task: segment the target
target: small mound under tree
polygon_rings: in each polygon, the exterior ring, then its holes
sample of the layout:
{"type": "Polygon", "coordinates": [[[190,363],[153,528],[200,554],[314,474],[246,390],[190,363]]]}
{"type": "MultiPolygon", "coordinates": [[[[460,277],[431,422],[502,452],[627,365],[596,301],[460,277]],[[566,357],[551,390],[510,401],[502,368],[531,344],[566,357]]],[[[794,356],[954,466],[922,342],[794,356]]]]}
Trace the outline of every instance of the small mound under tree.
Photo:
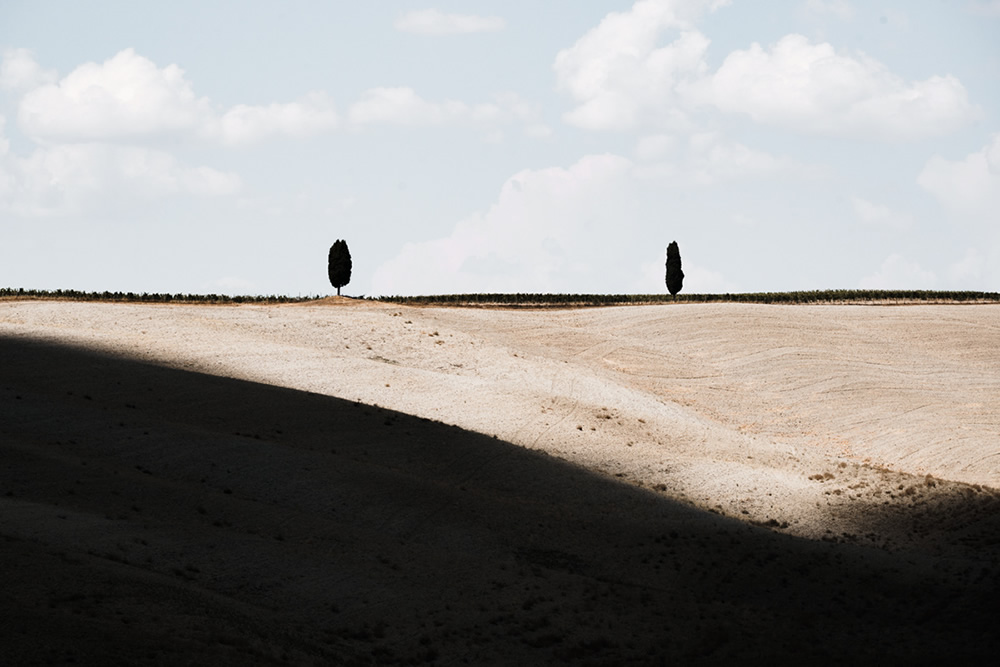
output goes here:
{"type": "Polygon", "coordinates": [[[340,296],[340,289],[349,283],[351,278],[352,262],[349,250],[346,241],[337,239],[330,249],[328,259],[328,274],[331,285],[337,289],[337,295],[340,296]]]}
{"type": "Polygon", "coordinates": [[[675,296],[682,290],[684,274],[681,267],[681,259],[678,245],[676,241],[672,241],[668,246],[666,250],[666,274],[665,278],[666,286],[671,295],[675,296]]]}

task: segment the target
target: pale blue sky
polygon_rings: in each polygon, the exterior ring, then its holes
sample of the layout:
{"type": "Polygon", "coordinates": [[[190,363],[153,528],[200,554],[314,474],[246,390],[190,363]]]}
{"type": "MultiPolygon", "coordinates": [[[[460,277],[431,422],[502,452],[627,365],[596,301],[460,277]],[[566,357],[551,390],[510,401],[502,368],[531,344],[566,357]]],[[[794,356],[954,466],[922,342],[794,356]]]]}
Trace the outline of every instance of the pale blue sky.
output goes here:
{"type": "Polygon", "coordinates": [[[0,286],[97,290],[306,294],[329,293],[325,253],[336,238],[348,240],[355,270],[345,293],[373,295],[495,291],[663,292],[664,248],[677,239],[684,260],[686,293],[869,287],[1000,291],[1000,1],[924,0],[872,3],[847,0],[582,2],[59,2],[6,0],[0,14],[0,286]]]}

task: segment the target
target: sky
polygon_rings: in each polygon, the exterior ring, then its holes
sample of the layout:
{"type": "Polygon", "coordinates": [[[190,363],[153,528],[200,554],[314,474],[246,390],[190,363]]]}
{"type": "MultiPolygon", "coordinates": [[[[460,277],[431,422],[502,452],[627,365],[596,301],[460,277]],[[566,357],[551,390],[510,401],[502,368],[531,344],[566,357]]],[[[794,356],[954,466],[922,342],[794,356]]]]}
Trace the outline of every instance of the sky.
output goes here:
{"type": "Polygon", "coordinates": [[[335,293],[327,278],[327,252],[336,239],[347,240],[354,264],[345,294],[359,296],[492,292],[664,293],[665,246],[679,242],[687,293],[873,288],[1000,291],[1000,0],[666,0],[264,1],[4,0],[0,5],[0,287],[184,293],[318,295],[335,293]]]}

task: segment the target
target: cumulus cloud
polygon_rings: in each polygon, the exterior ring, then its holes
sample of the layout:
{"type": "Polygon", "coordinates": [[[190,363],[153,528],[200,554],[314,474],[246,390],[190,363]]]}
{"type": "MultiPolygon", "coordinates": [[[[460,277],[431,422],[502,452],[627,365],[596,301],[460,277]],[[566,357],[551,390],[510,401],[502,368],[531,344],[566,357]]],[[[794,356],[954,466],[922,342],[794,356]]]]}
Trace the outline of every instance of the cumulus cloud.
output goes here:
{"type": "Polygon", "coordinates": [[[784,37],[767,50],[755,42],[749,49],[733,51],[710,79],[692,91],[698,101],[709,102],[725,112],[747,114],[757,122],[792,128],[803,132],[838,136],[857,135],[896,140],[905,140],[946,134],[979,118],[983,112],[969,102],[967,93],[960,81],[951,75],[931,77],[922,81],[907,82],[876,61],[861,54],[854,56],[838,54],[829,43],[813,44],[804,36],[792,34],[784,37]]]}
{"type": "Polygon", "coordinates": [[[6,90],[17,91],[31,89],[55,81],[57,77],[55,72],[43,69],[35,60],[30,50],[22,48],[5,49],[0,60],[0,90],[6,90]]]}
{"type": "MultiPolygon", "coordinates": [[[[472,292],[604,292],[609,290],[655,291],[663,286],[663,246],[650,247],[647,220],[663,216],[662,203],[650,201],[651,181],[656,178],[652,191],[683,190],[697,177],[707,186],[706,176],[690,176],[699,171],[690,165],[715,154],[720,163],[712,168],[700,167],[716,182],[752,174],[745,161],[731,159],[740,150],[714,134],[696,139],[694,148],[678,156],[678,161],[659,171],[614,154],[588,155],[570,166],[528,170],[513,175],[503,185],[496,201],[487,211],[464,218],[445,236],[429,241],[406,243],[395,257],[376,269],[372,285],[374,294],[418,294],[472,292]]],[[[692,291],[732,290],[736,287],[722,275],[691,260],[684,267],[689,276],[685,287],[692,291]]],[[[673,225],[685,227],[675,219],[673,225]]]]}
{"type": "Polygon", "coordinates": [[[217,134],[226,144],[239,144],[248,143],[272,136],[287,136],[299,138],[315,135],[337,128],[339,124],[339,118],[332,100],[325,93],[315,92],[306,96],[300,101],[289,103],[275,103],[264,106],[237,105],[221,116],[215,129],[211,130],[210,134],[217,134]]]}
{"type": "Polygon", "coordinates": [[[89,143],[75,143],[37,149],[25,158],[6,152],[0,154],[0,209],[19,216],[30,217],[65,216],[123,206],[131,200],[157,198],[178,195],[213,196],[233,194],[241,188],[241,182],[236,174],[224,172],[205,166],[189,167],[167,153],[136,147],[89,143]]]}
{"type": "Polygon", "coordinates": [[[918,176],[917,183],[938,199],[944,206],[955,212],[984,220],[990,218],[993,223],[1000,208],[1000,132],[991,136],[987,143],[981,150],[974,152],[959,160],[950,160],[938,155],[928,161],[918,176]]]}
{"type": "Polygon", "coordinates": [[[863,289],[903,289],[914,290],[935,288],[937,280],[934,273],[923,269],[918,263],[907,259],[898,254],[894,253],[886,258],[877,272],[862,279],[859,286],[863,289]]]}
{"type": "Polygon", "coordinates": [[[941,203],[945,222],[952,225],[964,235],[973,235],[970,241],[976,245],[951,267],[948,273],[954,284],[971,289],[994,289],[1000,277],[1000,231],[997,215],[1000,210],[1000,132],[989,137],[983,148],[954,161],[938,155],[928,160],[917,179],[918,184],[941,203]]]}
{"type": "MultiPolygon", "coordinates": [[[[758,44],[729,53],[716,72],[710,72],[705,58],[710,40],[695,28],[697,17],[721,3],[674,0],[639,0],[626,12],[612,12],[571,47],[558,52],[554,65],[558,89],[571,97],[577,105],[563,117],[571,125],[594,130],[621,130],[644,127],[690,130],[690,113],[697,108],[714,107],[726,113],[746,114],[758,122],[812,134],[907,140],[947,134],[982,117],[982,110],[970,102],[964,85],[953,75],[935,75],[923,80],[907,81],[865,54],[840,54],[828,43],[813,44],[803,35],[789,34],[767,49],[758,44]]],[[[804,5],[807,10],[849,18],[853,9],[846,2],[811,0],[804,5]]]]}
{"type": "MultiPolygon", "coordinates": [[[[313,93],[295,102],[258,106],[238,105],[220,114],[206,97],[198,97],[181,68],[173,64],[161,67],[129,48],[102,63],[85,63],[60,80],[44,83],[27,90],[20,101],[18,118],[21,129],[32,138],[45,142],[134,142],[156,136],[183,134],[231,144],[246,143],[277,135],[300,137],[327,131],[337,126],[338,118],[332,101],[320,93],[313,93]]],[[[4,67],[15,72],[31,72],[22,52],[17,52],[10,60],[5,56],[4,67]]],[[[11,74],[8,79],[21,81],[32,77],[11,74]]]]}
{"type": "MultiPolygon", "coordinates": [[[[19,126],[31,139],[48,145],[77,142],[141,143],[164,136],[183,136],[230,145],[242,145],[277,137],[303,138],[335,130],[343,124],[332,99],[322,92],[312,92],[293,102],[237,106],[218,110],[207,97],[198,97],[182,69],[175,65],[161,67],[128,48],[103,63],[82,64],[63,79],[37,85],[23,93],[19,107],[19,126]]],[[[348,110],[346,122],[356,126],[387,124],[410,126],[469,125],[486,129],[499,138],[501,126],[519,124],[527,136],[545,138],[552,132],[540,119],[539,107],[512,93],[500,93],[491,101],[472,105],[458,100],[428,101],[410,87],[378,87],[367,90],[348,110]]],[[[36,83],[45,79],[30,74],[25,53],[17,51],[4,60],[10,86],[30,80],[36,83]]]]}
{"type": "Polygon", "coordinates": [[[677,89],[693,79],[702,78],[707,68],[704,59],[709,40],[694,28],[693,21],[702,11],[725,3],[672,0],[639,0],[628,12],[612,12],[571,47],[558,52],[554,65],[558,88],[572,96],[579,105],[564,116],[570,124],[589,129],[626,129],[641,123],[684,125],[687,119],[676,107],[677,89]],[[659,46],[660,37],[670,30],[681,32],[671,44],[659,46]]]}
{"type": "Polygon", "coordinates": [[[521,171],[506,181],[495,204],[485,213],[473,215],[459,222],[447,237],[424,242],[406,243],[397,256],[378,268],[373,277],[373,292],[379,294],[395,294],[512,291],[601,291],[607,282],[601,266],[641,266],[641,260],[628,254],[643,250],[641,243],[637,249],[630,233],[636,199],[629,160],[615,155],[597,155],[585,157],[569,167],[521,171]]]}
{"type": "Polygon", "coordinates": [[[407,12],[395,20],[394,26],[398,31],[422,35],[437,36],[445,35],[490,32],[495,32],[505,29],[506,23],[503,18],[495,16],[485,16],[445,13],[435,9],[426,9],[407,12]]]}
{"type": "Polygon", "coordinates": [[[78,67],[60,81],[35,88],[24,95],[19,108],[19,125],[31,137],[49,140],[70,140],[79,141],[112,140],[165,132],[196,129],[212,118],[208,99],[196,97],[182,70],[174,64],[162,68],[127,48],[101,64],[87,63],[78,67]]]}

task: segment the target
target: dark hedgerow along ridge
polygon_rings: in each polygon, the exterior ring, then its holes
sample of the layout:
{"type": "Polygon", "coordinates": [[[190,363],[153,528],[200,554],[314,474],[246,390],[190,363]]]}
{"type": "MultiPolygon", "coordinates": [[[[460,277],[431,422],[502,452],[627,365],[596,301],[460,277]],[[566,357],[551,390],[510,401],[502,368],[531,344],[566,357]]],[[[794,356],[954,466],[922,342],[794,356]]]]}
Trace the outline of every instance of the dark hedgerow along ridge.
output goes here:
{"type": "Polygon", "coordinates": [[[813,291],[707,294],[677,294],[676,299],[668,294],[627,295],[575,294],[466,294],[423,296],[394,296],[380,297],[380,301],[409,305],[433,305],[495,307],[595,307],[602,306],[683,303],[707,303],[720,302],[776,304],[867,303],[902,303],[923,302],[946,303],[969,303],[1000,302],[1000,293],[967,291],[880,290],[818,290],[813,291]]]}
{"type": "Polygon", "coordinates": [[[226,304],[253,303],[263,304],[300,303],[323,298],[320,296],[298,296],[294,297],[277,295],[259,296],[234,296],[214,294],[175,294],[116,292],[87,292],[76,290],[40,290],[17,288],[0,288],[0,298],[49,299],[59,299],[81,301],[97,301],[147,303],[193,303],[226,304]]]}
{"type": "MultiPolygon", "coordinates": [[[[625,305],[686,303],[752,303],[775,304],[870,303],[1000,303],[1000,293],[968,291],[882,290],[817,290],[813,291],[708,294],[678,294],[676,299],[668,294],[627,295],[579,294],[464,294],[421,296],[386,296],[368,299],[403,305],[427,305],[485,307],[591,307],[625,305]]],[[[0,298],[49,299],[148,303],[269,304],[302,303],[324,298],[320,296],[245,295],[132,293],[128,292],[86,292],[75,290],[39,290],[19,288],[0,288],[0,298]]]]}

